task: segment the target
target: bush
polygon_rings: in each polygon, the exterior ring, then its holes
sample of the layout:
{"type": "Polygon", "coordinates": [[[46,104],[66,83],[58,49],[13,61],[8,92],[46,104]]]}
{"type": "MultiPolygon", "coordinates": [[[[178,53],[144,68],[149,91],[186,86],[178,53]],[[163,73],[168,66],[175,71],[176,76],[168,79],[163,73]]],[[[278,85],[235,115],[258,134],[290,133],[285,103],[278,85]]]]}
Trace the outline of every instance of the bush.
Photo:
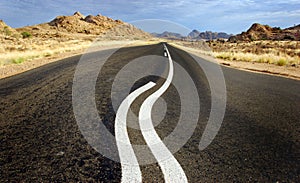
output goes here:
{"type": "Polygon", "coordinates": [[[284,40],[289,40],[294,41],[295,39],[293,36],[289,35],[285,35],[284,38],[284,40]]]}
{"type": "Polygon", "coordinates": [[[11,61],[15,64],[19,64],[25,61],[25,59],[21,57],[19,58],[14,59],[11,61]]]}
{"type": "Polygon", "coordinates": [[[216,54],[216,58],[218,58],[226,60],[231,60],[231,55],[228,53],[221,53],[217,55],[216,54]]]}
{"type": "Polygon", "coordinates": [[[3,30],[3,33],[7,36],[11,36],[12,33],[6,25],[3,30]]]}
{"type": "Polygon", "coordinates": [[[284,59],[282,58],[277,61],[277,65],[282,66],[286,65],[287,63],[288,62],[284,59]]]}
{"type": "Polygon", "coordinates": [[[32,34],[28,32],[23,32],[20,34],[24,37],[22,38],[28,38],[32,37],[32,34]]]}

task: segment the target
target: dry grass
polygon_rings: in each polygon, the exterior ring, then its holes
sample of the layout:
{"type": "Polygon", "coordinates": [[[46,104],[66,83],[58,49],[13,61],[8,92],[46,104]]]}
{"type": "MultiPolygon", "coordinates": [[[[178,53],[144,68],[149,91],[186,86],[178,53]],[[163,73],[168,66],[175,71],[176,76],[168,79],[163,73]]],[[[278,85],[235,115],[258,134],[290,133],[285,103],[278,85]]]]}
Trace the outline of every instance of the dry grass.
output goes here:
{"type": "Polygon", "coordinates": [[[210,42],[207,44],[211,47],[213,51],[218,52],[241,52],[245,53],[264,54],[273,54],[278,56],[281,55],[288,55],[292,57],[298,56],[299,58],[300,54],[300,42],[298,41],[259,41],[247,42],[233,43],[225,42],[225,43],[214,41],[216,42],[210,42]]]}
{"type": "Polygon", "coordinates": [[[287,55],[279,56],[272,54],[261,54],[261,55],[250,53],[246,53],[238,52],[240,53],[230,52],[214,52],[213,55],[217,58],[225,60],[234,61],[240,61],[253,62],[264,63],[275,64],[280,66],[287,65],[300,64],[300,59],[298,58],[292,57],[287,55]]]}
{"type": "Polygon", "coordinates": [[[4,66],[12,64],[19,64],[37,59],[48,57],[55,57],[59,58],[59,55],[64,53],[87,49],[91,46],[96,47],[109,47],[115,45],[119,45],[128,44],[132,42],[143,44],[155,42],[156,40],[150,40],[146,43],[142,40],[138,40],[128,39],[113,40],[106,38],[100,38],[97,36],[84,36],[75,34],[71,37],[68,35],[62,35],[58,37],[49,39],[49,38],[32,37],[24,39],[22,38],[18,38],[4,37],[0,38],[0,42],[2,41],[3,45],[0,49],[0,66],[4,66]],[[93,41],[97,40],[97,42],[93,41]]]}
{"type": "Polygon", "coordinates": [[[11,64],[18,64],[38,58],[51,57],[54,55],[58,58],[60,54],[77,50],[81,50],[89,47],[94,40],[111,41],[111,42],[123,40],[142,40],[150,38],[149,34],[142,31],[129,24],[100,15],[94,16],[87,16],[86,19],[78,12],[70,16],[60,16],[49,23],[45,23],[37,25],[14,29],[10,27],[0,20],[0,66],[3,66],[11,64]]]}
{"type": "Polygon", "coordinates": [[[295,66],[300,65],[300,41],[260,41],[246,42],[234,43],[214,41],[205,43],[203,41],[195,42],[177,42],[175,43],[187,47],[193,48],[199,50],[196,52],[203,54],[215,57],[221,59],[229,61],[239,61],[250,62],[265,63],[277,65],[282,66],[295,66]]]}
{"type": "Polygon", "coordinates": [[[232,43],[224,42],[226,43],[218,42],[208,42],[209,46],[213,49],[213,55],[217,58],[232,61],[242,61],[251,62],[268,63],[277,65],[281,66],[286,65],[290,65],[294,66],[296,65],[300,65],[300,41],[256,41],[252,42],[232,43]]]}
{"type": "Polygon", "coordinates": [[[14,49],[6,49],[2,51],[0,51],[0,66],[2,66],[12,64],[18,64],[22,63],[26,61],[30,61],[34,59],[48,57],[55,55],[58,55],[62,53],[69,52],[76,50],[84,49],[91,45],[91,41],[87,40],[73,40],[62,42],[61,42],[57,40],[44,41],[43,43],[38,44],[31,40],[32,42],[31,44],[27,44],[23,49],[18,49],[18,47],[22,47],[22,45],[12,45],[10,46],[15,46],[14,49]]]}

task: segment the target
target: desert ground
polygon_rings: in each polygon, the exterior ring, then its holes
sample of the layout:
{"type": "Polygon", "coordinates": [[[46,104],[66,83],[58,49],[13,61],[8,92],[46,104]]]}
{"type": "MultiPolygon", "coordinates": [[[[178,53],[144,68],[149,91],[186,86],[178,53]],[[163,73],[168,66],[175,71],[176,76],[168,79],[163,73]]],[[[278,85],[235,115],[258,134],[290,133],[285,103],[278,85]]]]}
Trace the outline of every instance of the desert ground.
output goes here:
{"type": "Polygon", "coordinates": [[[299,55],[300,51],[300,45],[299,41],[261,41],[247,42],[237,43],[223,42],[215,41],[206,43],[202,42],[188,42],[183,41],[179,42],[172,42],[173,45],[199,56],[226,66],[249,71],[275,75],[296,79],[300,79],[300,59],[299,55]]]}
{"type": "Polygon", "coordinates": [[[0,78],[8,77],[49,63],[64,58],[79,54],[83,54],[86,49],[93,45],[99,47],[99,49],[105,49],[115,47],[120,45],[129,44],[133,42],[139,42],[139,40],[148,40],[152,37],[147,33],[129,24],[125,23],[120,20],[116,20],[100,15],[93,16],[93,15],[84,16],[80,12],[76,12],[72,15],[68,16],[59,16],[49,22],[15,29],[11,27],[4,22],[0,20],[0,42],[2,46],[0,49],[0,78]]]}
{"type": "MultiPolygon", "coordinates": [[[[169,72],[179,79],[179,88],[171,84],[160,97],[165,104],[165,114],[160,124],[154,127],[159,141],[173,136],[182,139],[186,130],[192,129],[191,137],[173,154],[190,182],[297,182],[300,178],[299,170],[300,138],[299,108],[300,96],[300,83],[299,40],[255,40],[263,38],[281,39],[281,33],[294,35],[294,29],[282,30],[256,24],[251,30],[229,40],[206,41],[202,40],[174,40],[157,38],[127,23],[100,15],[82,15],[79,11],[69,16],[59,16],[49,22],[15,29],[0,21],[0,70],[0,110],[0,143],[0,182],[121,182],[123,175],[122,163],[105,156],[88,141],[78,120],[79,115],[86,122],[87,134],[93,137],[92,141],[101,143],[100,149],[108,150],[108,154],[118,157],[118,149],[109,148],[116,146],[118,131],[126,132],[126,124],[119,131],[117,122],[118,116],[113,104],[114,96],[122,98],[127,87],[129,96],[146,84],[151,82],[157,85],[139,96],[128,107],[137,115],[144,101],[167,82],[159,75],[152,75],[151,71],[169,72]],[[161,56],[167,51],[169,57],[159,57],[169,62],[171,66],[157,65],[147,59],[148,67],[136,63],[136,70],[125,70],[129,75],[123,77],[115,92],[112,88],[118,79],[120,71],[134,59],[149,56],[161,56]],[[187,82],[176,70],[172,73],[171,64],[174,60],[191,78],[191,85],[181,85],[187,82]],[[211,132],[216,135],[210,145],[206,149],[199,148],[203,137],[211,139],[211,132]],[[103,125],[112,135],[111,141],[99,131],[98,127],[103,125]],[[107,58],[106,49],[124,47],[107,58]],[[134,74],[137,70],[147,74],[137,80],[134,74]],[[88,59],[80,63],[82,54],[88,52],[88,59]],[[182,114],[187,114],[186,120],[179,126],[182,114]],[[105,64],[101,73],[97,69],[105,59],[105,64]],[[192,58],[191,53],[204,58],[196,60],[192,58]],[[192,87],[197,95],[193,97],[188,89],[192,87]],[[208,136],[204,135],[207,127],[212,128],[208,136]],[[196,124],[192,127],[190,121],[195,120],[196,124]],[[221,124],[216,123],[221,115],[221,124]],[[195,116],[190,109],[196,109],[195,116]],[[217,72],[209,68],[218,68],[217,72]],[[78,73],[78,65],[82,66],[78,73]],[[199,103],[194,104],[198,97],[199,103]],[[215,128],[220,125],[220,130],[215,128]]],[[[162,164],[173,165],[168,161],[140,166],[144,182],[164,182],[169,175],[162,171],[162,164]]],[[[131,143],[137,145],[147,145],[143,130],[128,128],[128,137],[131,143]]],[[[132,122],[139,122],[137,118],[128,120],[132,122]]],[[[177,172],[173,171],[172,177],[176,178],[177,172]]],[[[149,157],[140,156],[147,161],[149,157]]],[[[127,177],[134,177],[135,172],[127,177]]],[[[171,141],[171,145],[178,143],[171,141]]]]}
{"type": "MultiPolygon", "coordinates": [[[[160,42],[168,42],[185,50],[203,56],[210,56],[210,58],[226,66],[253,71],[279,75],[296,79],[300,79],[300,41],[286,40],[258,40],[250,41],[248,40],[231,42],[222,40],[206,41],[199,40],[193,41],[171,40],[153,37],[149,34],[129,24],[100,15],[93,16],[93,15],[84,16],[80,12],[76,12],[70,16],[58,16],[50,22],[14,29],[0,20],[0,41],[2,46],[0,49],[0,78],[8,77],[73,55],[82,54],[91,46],[96,42],[99,49],[105,49],[124,45],[148,44],[160,42]]],[[[254,24],[248,31],[249,35],[256,38],[262,34],[259,30],[269,31],[268,27],[254,24]]],[[[240,34],[241,39],[246,35],[240,34]]],[[[239,34],[236,39],[239,38],[239,34]]]]}

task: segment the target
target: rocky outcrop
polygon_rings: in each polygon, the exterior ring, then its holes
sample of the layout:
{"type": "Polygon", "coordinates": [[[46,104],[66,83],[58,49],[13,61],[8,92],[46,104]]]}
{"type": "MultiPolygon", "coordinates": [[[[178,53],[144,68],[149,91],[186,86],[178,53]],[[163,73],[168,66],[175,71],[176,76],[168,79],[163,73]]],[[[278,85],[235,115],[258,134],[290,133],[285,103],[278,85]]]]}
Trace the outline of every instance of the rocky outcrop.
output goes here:
{"type": "Polygon", "coordinates": [[[230,42],[245,41],[267,40],[300,40],[300,25],[299,25],[285,29],[282,29],[278,27],[272,27],[268,25],[263,25],[256,23],[254,23],[246,32],[242,32],[242,33],[235,36],[230,37],[229,40],[230,42]]]}
{"type": "Polygon", "coordinates": [[[67,34],[71,36],[73,34],[99,35],[103,36],[108,35],[120,35],[120,37],[133,37],[138,38],[151,37],[149,34],[133,26],[129,26],[129,25],[120,20],[116,20],[99,14],[95,16],[91,15],[85,16],[79,12],[75,12],[72,16],[58,16],[50,22],[27,27],[19,28],[18,31],[24,31],[31,32],[34,36],[39,37],[43,37],[64,36],[67,34]],[[116,31],[116,33],[112,33],[112,31],[116,31]],[[120,29],[126,29],[124,30],[118,30],[120,29]]]}
{"type": "Polygon", "coordinates": [[[162,33],[152,33],[152,35],[159,38],[174,39],[179,39],[184,38],[184,36],[178,33],[170,32],[166,31],[162,33]]]}
{"type": "Polygon", "coordinates": [[[202,40],[200,39],[205,40],[209,40],[224,39],[228,39],[228,38],[233,35],[229,35],[229,34],[222,32],[214,32],[210,31],[200,32],[198,30],[194,30],[190,33],[189,33],[188,37],[189,39],[202,40]]]}
{"type": "Polygon", "coordinates": [[[3,20],[0,20],[0,33],[1,37],[19,37],[21,36],[20,33],[19,33],[14,29],[6,24],[3,20]]]}
{"type": "Polygon", "coordinates": [[[200,33],[202,33],[197,30],[194,30],[188,34],[188,38],[193,39],[197,38],[200,34],[200,33]]]}

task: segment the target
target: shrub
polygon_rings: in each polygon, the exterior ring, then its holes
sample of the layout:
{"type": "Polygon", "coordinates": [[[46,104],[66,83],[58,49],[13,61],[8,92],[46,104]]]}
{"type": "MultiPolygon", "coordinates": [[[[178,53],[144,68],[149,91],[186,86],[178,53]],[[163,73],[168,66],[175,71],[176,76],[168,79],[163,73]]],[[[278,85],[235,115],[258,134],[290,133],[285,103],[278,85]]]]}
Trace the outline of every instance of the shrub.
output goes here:
{"type": "Polygon", "coordinates": [[[257,62],[262,63],[266,63],[266,59],[263,57],[259,57],[261,58],[258,58],[257,62]]]}
{"type": "Polygon", "coordinates": [[[12,62],[15,64],[19,64],[25,61],[26,60],[22,57],[17,58],[12,60],[12,62]]]}
{"type": "Polygon", "coordinates": [[[231,60],[231,56],[230,53],[219,53],[221,54],[217,54],[216,57],[217,58],[218,58],[226,60],[231,60]]]}
{"type": "Polygon", "coordinates": [[[277,65],[282,66],[287,64],[287,61],[284,59],[282,58],[277,61],[277,65]]]}
{"type": "Polygon", "coordinates": [[[294,36],[289,35],[285,35],[284,38],[284,40],[291,40],[292,41],[296,39],[293,37],[294,36]]]}
{"type": "Polygon", "coordinates": [[[8,26],[5,26],[3,29],[3,31],[6,36],[9,36],[13,33],[9,30],[8,26]]]}
{"type": "Polygon", "coordinates": [[[32,37],[32,34],[28,32],[23,32],[20,34],[24,37],[22,38],[28,38],[32,37]]]}
{"type": "Polygon", "coordinates": [[[52,54],[48,52],[43,56],[48,57],[50,57],[52,54]]]}

